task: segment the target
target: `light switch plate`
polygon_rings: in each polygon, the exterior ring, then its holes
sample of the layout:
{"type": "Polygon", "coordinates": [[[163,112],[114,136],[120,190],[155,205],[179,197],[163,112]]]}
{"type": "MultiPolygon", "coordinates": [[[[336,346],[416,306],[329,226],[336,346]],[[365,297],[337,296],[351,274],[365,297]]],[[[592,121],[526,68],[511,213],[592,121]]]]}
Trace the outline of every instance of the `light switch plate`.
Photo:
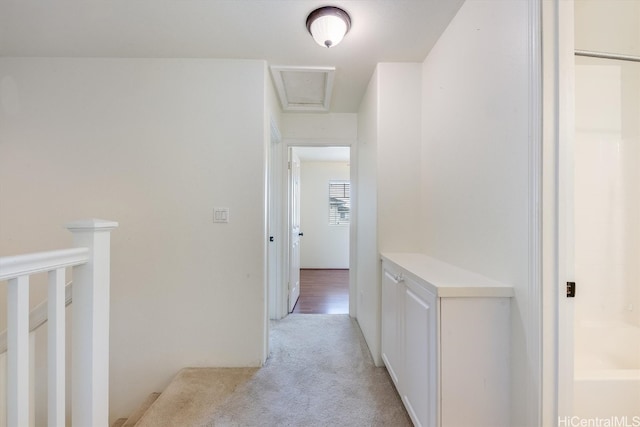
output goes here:
{"type": "Polygon", "coordinates": [[[213,212],[213,222],[216,223],[228,223],[229,221],[229,208],[222,208],[214,207],[213,212]]]}

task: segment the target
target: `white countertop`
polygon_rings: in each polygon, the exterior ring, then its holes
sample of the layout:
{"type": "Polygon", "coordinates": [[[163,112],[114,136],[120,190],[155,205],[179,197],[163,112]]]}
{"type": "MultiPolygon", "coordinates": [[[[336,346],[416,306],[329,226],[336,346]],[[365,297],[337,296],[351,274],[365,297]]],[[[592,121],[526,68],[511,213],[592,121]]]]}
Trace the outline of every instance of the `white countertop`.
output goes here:
{"type": "Polygon", "coordinates": [[[420,253],[381,253],[382,259],[391,263],[410,273],[426,283],[427,287],[439,297],[513,297],[514,293],[512,286],[493,280],[474,272],[468,271],[420,253]]]}

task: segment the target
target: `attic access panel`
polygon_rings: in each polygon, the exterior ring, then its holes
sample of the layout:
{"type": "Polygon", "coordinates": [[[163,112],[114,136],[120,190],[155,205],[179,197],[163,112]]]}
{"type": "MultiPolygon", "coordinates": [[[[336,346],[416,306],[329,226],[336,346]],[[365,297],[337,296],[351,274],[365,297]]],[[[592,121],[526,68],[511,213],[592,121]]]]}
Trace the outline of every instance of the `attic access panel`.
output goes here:
{"type": "Polygon", "coordinates": [[[335,67],[297,67],[271,66],[272,77],[284,111],[314,111],[325,112],[329,111],[335,70],[335,67]]]}

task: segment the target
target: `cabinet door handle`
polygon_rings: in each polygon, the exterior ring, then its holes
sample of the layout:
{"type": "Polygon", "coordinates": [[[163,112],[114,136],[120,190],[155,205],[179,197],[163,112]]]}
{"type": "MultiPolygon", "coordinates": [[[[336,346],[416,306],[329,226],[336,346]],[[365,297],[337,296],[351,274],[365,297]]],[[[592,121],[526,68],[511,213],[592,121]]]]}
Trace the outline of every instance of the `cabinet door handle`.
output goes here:
{"type": "Polygon", "coordinates": [[[396,282],[400,282],[404,281],[404,278],[402,273],[396,275],[394,275],[394,279],[396,282]]]}

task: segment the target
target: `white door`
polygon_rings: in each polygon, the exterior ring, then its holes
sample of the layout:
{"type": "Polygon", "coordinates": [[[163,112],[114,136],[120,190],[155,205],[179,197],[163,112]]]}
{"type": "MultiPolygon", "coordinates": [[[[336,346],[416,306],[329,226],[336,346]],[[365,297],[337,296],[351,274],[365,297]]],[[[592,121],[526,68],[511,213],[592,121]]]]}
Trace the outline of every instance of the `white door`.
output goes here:
{"type": "Polygon", "coordinates": [[[289,247],[290,260],[288,310],[292,312],[299,297],[300,293],[300,238],[302,235],[300,228],[300,161],[298,156],[290,148],[289,179],[289,206],[290,212],[289,216],[290,232],[290,249],[289,247]]]}

